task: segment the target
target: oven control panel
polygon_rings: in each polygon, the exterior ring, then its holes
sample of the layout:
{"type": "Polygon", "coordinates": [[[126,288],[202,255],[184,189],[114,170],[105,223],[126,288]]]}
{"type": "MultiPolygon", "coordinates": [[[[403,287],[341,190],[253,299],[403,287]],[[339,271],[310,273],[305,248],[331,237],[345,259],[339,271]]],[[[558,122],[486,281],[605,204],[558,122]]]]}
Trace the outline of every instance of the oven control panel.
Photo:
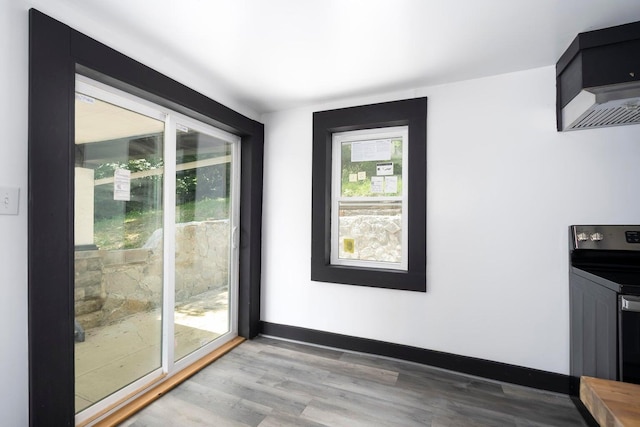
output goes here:
{"type": "Polygon", "coordinates": [[[640,231],[626,231],[625,234],[626,239],[627,243],[634,244],[640,244],[640,231]]]}
{"type": "Polygon", "coordinates": [[[629,250],[640,251],[640,225],[635,226],[623,225],[575,225],[571,227],[573,246],[576,249],[624,250],[629,250]]]}

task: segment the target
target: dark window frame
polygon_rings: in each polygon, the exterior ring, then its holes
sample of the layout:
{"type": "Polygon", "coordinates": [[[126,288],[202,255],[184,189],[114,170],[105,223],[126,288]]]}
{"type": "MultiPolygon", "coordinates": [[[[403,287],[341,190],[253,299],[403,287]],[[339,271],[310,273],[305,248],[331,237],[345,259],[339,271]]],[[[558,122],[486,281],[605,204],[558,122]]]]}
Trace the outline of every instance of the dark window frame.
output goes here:
{"type": "Polygon", "coordinates": [[[195,91],[31,8],[29,12],[30,28],[29,55],[29,187],[28,242],[29,399],[30,425],[74,426],[74,311],[73,220],[74,110],[75,74],[79,73],[218,127],[241,137],[241,193],[239,275],[238,334],[246,338],[253,338],[259,333],[260,321],[261,232],[264,131],[263,125],[195,91]]]}
{"type": "Polygon", "coordinates": [[[311,279],[317,281],[422,292],[426,292],[426,140],[427,97],[403,100],[317,112],[313,112],[313,139],[311,279]],[[331,207],[332,135],[337,132],[407,125],[409,129],[409,146],[408,237],[408,271],[337,265],[332,265],[330,260],[331,248],[331,207]]]}

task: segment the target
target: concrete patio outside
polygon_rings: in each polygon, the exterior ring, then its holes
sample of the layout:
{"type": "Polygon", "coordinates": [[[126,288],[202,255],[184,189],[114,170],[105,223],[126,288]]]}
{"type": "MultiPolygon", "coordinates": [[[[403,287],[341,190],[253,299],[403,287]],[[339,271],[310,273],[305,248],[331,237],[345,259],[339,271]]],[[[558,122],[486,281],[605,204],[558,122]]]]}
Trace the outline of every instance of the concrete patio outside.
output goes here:
{"type": "MultiPolygon", "coordinates": [[[[90,329],[85,332],[85,342],[75,342],[75,403],[76,413],[85,409],[109,395],[161,366],[161,310],[157,308],[152,310],[135,314],[109,325],[90,329]]],[[[228,291],[211,291],[193,297],[188,302],[177,307],[175,311],[175,337],[174,348],[176,361],[229,331],[228,291]]]]}

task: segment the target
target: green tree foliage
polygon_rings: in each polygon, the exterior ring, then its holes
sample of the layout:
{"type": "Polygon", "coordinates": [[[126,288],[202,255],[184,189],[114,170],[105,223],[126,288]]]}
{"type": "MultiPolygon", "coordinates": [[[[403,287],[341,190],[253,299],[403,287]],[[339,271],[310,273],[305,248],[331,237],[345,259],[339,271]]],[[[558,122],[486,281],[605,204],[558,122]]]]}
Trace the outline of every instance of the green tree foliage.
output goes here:
{"type": "MultiPolygon", "coordinates": [[[[161,204],[161,191],[164,174],[160,173],[130,180],[131,199],[129,202],[113,200],[113,184],[105,184],[96,186],[94,195],[95,205],[95,219],[108,218],[132,212],[142,212],[146,210],[154,210],[159,208],[161,204]]],[[[163,160],[155,157],[140,159],[132,159],[126,162],[109,162],[101,164],[95,171],[95,179],[112,178],[116,169],[125,169],[134,172],[150,171],[164,168],[163,160]]]]}
{"type": "MultiPolygon", "coordinates": [[[[163,173],[159,173],[134,179],[131,180],[131,200],[127,202],[113,200],[113,185],[107,184],[96,186],[95,191],[95,219],[108,218],[133,212],[140,212],[159,209],[161,204],[163,173]]],[[[201,167],[176,172],[176,204],[180,205],[184,203],[209,199],[228,198],[230,187],[230,167],[228,163],[201,167]]],[[[162,169],[164,165],[163,160],[158,158],[146,158],[144,159],[133,159],[126,162],[110,162],[101,164],[95,171],[95,179],[112,178],[116,169],[126,169],[133,173],[138,172],[162,169]]],[[[186,163],[197,160],[195,156],[183,158],[181,163],[186,163]]]]}
{"type": "MultiPolygon", "coordinates": [[[[230,175],[231,169],[229,163],[222,163],[220,164],[179,171],[176,174],[176,190],[177,204],[208,199],[227,198],[230,191],[230,175]]],[[[185,156],[179,159],[179,163],[187,163],[203,159],[193,156],[185,156]]]]}
{"type": "Polygon", "coordinates": [[[341,150],[341,187],[343,196],[351,197],[368,196],[397,195],[401,194],[402,188],[402,139],[397,140],[392,140],[391,159],[394,169],[394,175],[398,176],[398,193],[390,194],[371,193],[371,177],[377,175],[377,167],[378,163],[383,163],[386,161],[366,161],[352,162],[351,157],[352,143],[348,142],[342,143],[341,150]],[[357,174],[363,171],[366,175],[366,179],[354,182],[350,181],[350,175],[357,174]]]}

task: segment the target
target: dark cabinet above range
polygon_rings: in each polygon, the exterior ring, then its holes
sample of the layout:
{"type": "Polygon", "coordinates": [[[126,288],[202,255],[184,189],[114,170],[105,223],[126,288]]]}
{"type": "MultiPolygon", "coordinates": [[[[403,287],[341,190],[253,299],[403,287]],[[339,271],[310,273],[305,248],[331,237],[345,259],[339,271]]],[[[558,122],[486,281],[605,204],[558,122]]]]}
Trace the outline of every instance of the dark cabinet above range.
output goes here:
{"type": "Polygon", "coordinates": [[[559,131],[586,129],[640,123],[640,21],[627,24],[578,34],[567,50],[558,61],[556,67],[557,89],[557,126],[559,131]]]}

